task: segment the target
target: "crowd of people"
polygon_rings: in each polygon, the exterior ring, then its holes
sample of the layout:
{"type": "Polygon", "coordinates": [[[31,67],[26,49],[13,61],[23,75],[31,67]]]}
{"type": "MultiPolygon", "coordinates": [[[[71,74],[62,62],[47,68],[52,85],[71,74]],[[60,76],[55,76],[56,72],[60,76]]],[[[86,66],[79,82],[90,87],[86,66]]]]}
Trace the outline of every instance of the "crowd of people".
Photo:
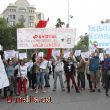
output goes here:
{"type": "Polygon", "coordinates": [[[16,60],[13,58],[6,61],[3,58],[3,60],[10,85],[0,90],[0,95],[3,92],[5,98],[8,96],[21,96],[21,92],[23,91],[25,96],[29,95],[27,89],[27,82],[29,82],[29,90],[30,90],[36,93],[41,92],[45,93],[46,91],[45,87],[46,88],[52,86],[53,89],[52,90],[54,93],[57,89],[57,82],[58,76],[60,81],[61,89],[62,91],[66,91],[69,93],[72,87],[73,88],[74,87],[76,91],[76,93],[79,93],[87,88],[87,84],[86,79],[87,78],[88,83],[90,92],[96,92],[96,91],[100,93],[102,88],[102,86],[105,90],[105,94],[108,98],[109,97],[109,93],[108,95],[110,84],[110,56],[107,54],[105,54],[104,59],[103,61],[100,61],[99,57],[99,53],[97,49],[96,51],[91,54],[89,58],[84,58],[81,56],[74,56],[74,54],[68,57],[69,58],[64,58],[60,55],[56,55],[56,58],[52,57],[51,58],[50,60],[47,60],[46,55],[39,57],[35,52],[32,56],[31,60],[24,59],[20,60],[16,60]],[[53,74],[53,87],[50,83],[50,74],[53,74]],[[63,77],[64,74],[65,80],[63,77]],[[65,85],[64,83],[66,83],[66,87],[65,85]]]}

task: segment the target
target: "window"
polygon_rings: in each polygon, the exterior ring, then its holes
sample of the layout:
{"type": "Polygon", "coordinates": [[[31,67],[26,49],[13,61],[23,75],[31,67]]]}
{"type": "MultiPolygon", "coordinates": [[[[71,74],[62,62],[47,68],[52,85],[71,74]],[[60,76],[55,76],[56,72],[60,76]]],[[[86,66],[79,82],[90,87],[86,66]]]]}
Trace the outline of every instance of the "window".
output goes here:
{"type": "Polygon", "coordinates": [[[29,27],[33,27],[34,22],[33,24],[33,22],[29,22],[29,27]]]}
{"type": "Polygon", "coordinates": [[[26,9],[24,8],[19,8],[19,11],[22,12],[26,12],[26,9]]]}
{"type": "Polygon", "coordinates": [[[34,16],[29,16],[29,20],[35,21],[34,20],[34,16]]]}
{"type": "Polygon", "coordinates": [[[8,17],[9,21],[11,19],[16,19],[16,15],[9,15],[8,17]]]}
{"type": "Polygon", "coordinates": [[[10,21],[9,24],[10,26],[14,26],[15,25],[15,21],[10,21]]]}

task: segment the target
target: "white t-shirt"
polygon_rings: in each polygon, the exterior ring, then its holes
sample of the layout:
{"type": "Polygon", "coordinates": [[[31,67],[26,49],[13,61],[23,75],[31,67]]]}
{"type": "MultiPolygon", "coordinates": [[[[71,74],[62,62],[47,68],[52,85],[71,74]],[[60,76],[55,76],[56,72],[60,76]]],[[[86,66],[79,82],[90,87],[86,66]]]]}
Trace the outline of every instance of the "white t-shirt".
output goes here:
{"type": "Polygon", "coordinates": [[[25,65],[23,66],[19,65],[21,66],[17,65],[15,68],[15,70],[18,69],[18,77],[25,77],[26,79],[27,75],[27,66],[25,65]]]}
{"type": "Polygon", "coordinates": [[[47,69],[48,63],[48,62],[49,61],[45,60],[40,64],[40,68],[43,69],[47,69]]]}

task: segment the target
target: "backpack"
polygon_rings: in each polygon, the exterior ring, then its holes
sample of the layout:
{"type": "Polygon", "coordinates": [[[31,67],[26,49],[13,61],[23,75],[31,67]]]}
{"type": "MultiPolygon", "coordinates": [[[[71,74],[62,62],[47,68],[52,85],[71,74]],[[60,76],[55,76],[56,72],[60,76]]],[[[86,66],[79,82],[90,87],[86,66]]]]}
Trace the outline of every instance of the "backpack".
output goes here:
{"type": "Polygon", "coordinates": [[[99,70],[100,64],[99,57],[95,57],[90,59],[90,63],[89,70],[91,71],[95,71],[99,70]]]}

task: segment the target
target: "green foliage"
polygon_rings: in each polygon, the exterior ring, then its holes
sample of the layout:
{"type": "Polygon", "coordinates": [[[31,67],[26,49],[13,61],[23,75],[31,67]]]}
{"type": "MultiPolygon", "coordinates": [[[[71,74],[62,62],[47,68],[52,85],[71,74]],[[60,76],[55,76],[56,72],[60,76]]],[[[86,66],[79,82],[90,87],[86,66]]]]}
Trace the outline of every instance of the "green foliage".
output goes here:
{"type": "Polygon", "coordinates": [[[20,28],[24,27],[23,24],[18,24],[14,26],[8,26],[7,21],[6,22],[5,18],[0,18],[0,44],[3,46],[4,50],[8,50],[15,49],[16,51],[17,47],[17,33],[16,35],[17,31],[16,33],[17,28],[18,28],[22,27],[20,28]]]}
{"type": "Polygon", "coordinates": [[[64,25],[66,24],[60,20],[62,19],[58,18],[57,21],[56,26],[55,24],[56,28],[62,28],[63,24],[64,25]]]}
{"type": "Polygon", "coordinates": [[[74,49],[78,50],[87,51],[88,51],[88,45],[89,47],[88,40],[88,34],[86,32],[85,35],[81,35],[80,38],[80,40],[77,44],[74,49]]]}

